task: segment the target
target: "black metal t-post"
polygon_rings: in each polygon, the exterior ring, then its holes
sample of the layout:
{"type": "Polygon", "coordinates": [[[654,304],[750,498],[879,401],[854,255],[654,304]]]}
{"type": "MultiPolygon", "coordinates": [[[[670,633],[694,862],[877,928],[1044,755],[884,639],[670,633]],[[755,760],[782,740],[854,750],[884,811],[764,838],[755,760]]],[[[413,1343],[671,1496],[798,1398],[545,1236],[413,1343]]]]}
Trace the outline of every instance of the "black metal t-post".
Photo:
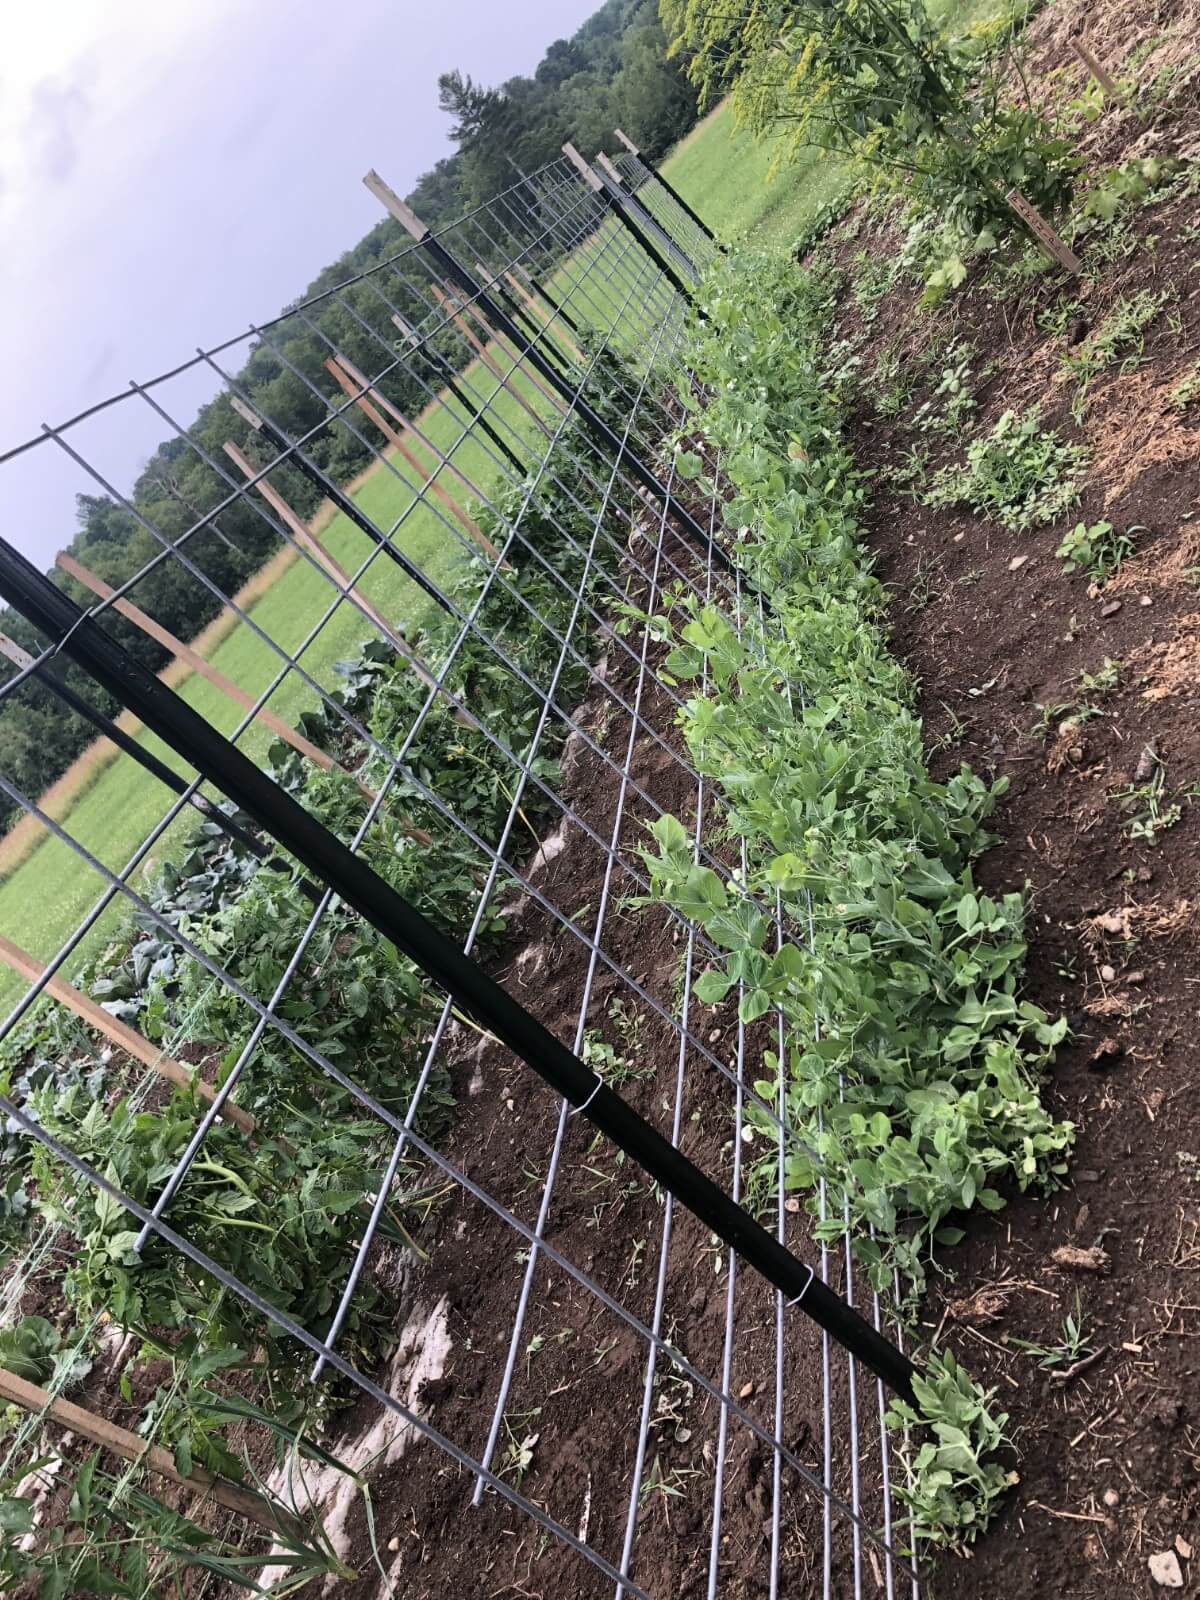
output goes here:
{"type": "Polygon", "coordinates": [[[658,168],[648,161],[638,148],[620,128],[615,128],[615,135],[628,151],[637,158],[646,169],[701,232],[707,238],[723,253],[727,253],[727,246],[717,238],[709,227],[658,168]]]}
{"type": "Polygon", "coordinates": [[[679,259],[695,281],[699,279],[700,273],[687,251],[675,239],[671,233],[648,209],[637,196],[631,186],[626,186],[619,171],[607,156],[602,152],[595,157],[601,180],[618,197],[626,214],[636,218],[643,230],[660,240],[666,250],[679,259]]]}
{"type": "MultiPolygon", "coordinates": [[[[363,182],[419,243],[444,277],[456,284],[493,327],[510,339],[535,371],[548,382],[579,417],[593,437],[619,462],[626,461],[633,476],[664,505],[691,541],[729,575],[735,573],[735,564],[662,481],[583,397],[578,386],[566,380],[526,338],[506,310],[486,293],[485,289],[379,176],[371,171],[363,182]]],[[[658,253],[648,244],[647,249],[667,276],[686,295],[688,291],[658,253]]]]}
{"type": "MultiPolygon", "coordinates": [[[[636,206],[627,193],[604,174],[597,174],[572,145],[568,143],[561,148],[610,211],[636,239],[641,247],[673,285],[691,303],[695,304],[692,286],[685,283],[643,224],[646,216],[643,208],[636,206]]],[[[651,224],[662,239],[684,259],[694,281],[699,275],[690,260],[656,224],[651,224]]]]}
{"type": "Polygon", "coordinates": [[[249,816],[450,995],[468,1015],[493,1034],[747,1263],[903,1398],[913,1401],[913,1363],[639,1114],[449,938],[433,926],[366,863],[165,684],[134,660],[112,637],[7,542],[0,539],[0,595],[249,816]]]}

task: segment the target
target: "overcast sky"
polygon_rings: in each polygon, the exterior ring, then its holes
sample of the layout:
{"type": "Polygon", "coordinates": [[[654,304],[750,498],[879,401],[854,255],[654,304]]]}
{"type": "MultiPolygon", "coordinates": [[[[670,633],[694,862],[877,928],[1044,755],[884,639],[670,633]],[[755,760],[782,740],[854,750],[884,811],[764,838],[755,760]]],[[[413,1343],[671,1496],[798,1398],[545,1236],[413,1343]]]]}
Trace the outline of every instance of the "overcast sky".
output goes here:
{"type": "MultiPolygon", "coordinates": [[[[533,70],[550,41],[573,33],[598,0],[202,0],[11,0],[5,8],[0,76],[0,348],[8,366],[0,383],[0,453],[101,399],[277,312],[382,216],[360,179],[374,165],[402,195],[450,146],[436,100],[436,75],[454,66],[489,84],[533,70]]],[[[92,486],[50,442],[0,467],[6,536],[45,567],[74,533],[74,493],[92,486]]],[[[124,491],[166,429],[132,400],[89,428],[81,443],[124,491]]],[[[194,385],[173,397],[188,422],[204,394],[194,385]]]]}

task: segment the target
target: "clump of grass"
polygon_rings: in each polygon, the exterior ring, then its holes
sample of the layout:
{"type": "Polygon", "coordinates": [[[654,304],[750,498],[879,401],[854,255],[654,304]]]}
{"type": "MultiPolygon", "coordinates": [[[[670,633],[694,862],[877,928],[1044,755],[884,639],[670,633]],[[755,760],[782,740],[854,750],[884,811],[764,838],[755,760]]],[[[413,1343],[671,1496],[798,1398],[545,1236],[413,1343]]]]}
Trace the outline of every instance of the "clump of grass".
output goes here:
{"type": "Polygon", "coordinates": [[[926,505],[937,506],[967,504],[1015,533],[1052,522],[1078,498],[1090,454],[1084,446],[1064,443],[1055,431],[1041,429],[1039,408],[1033,405],[1022,413],[1006,410],[989,433],[972,441],[963,465],[940,468],[924,497],[926,505]]]}
{"type": "Polygon", "coordinates": [[[1144,332],[1176,292],[1169,286],[1157,293],[1145,288],[1132,297],[1122,297],[1098,326],[1075,348],[1064,353],[1062,360],[1066,370],[1080,379],[1080,385],[1072,407],[1078,417],[1086,407],[1088,386],[1092,378],[1119,362],[1122,373],[1132,370],[1141,360],[1144,348],[1144,332]]]}

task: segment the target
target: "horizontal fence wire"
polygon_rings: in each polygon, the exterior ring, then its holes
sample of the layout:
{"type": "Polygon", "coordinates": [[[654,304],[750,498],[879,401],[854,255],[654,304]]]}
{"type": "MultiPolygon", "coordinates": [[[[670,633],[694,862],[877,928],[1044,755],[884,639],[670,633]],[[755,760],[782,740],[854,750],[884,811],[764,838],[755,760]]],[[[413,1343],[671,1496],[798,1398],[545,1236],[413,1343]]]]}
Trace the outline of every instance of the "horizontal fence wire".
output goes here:
{"type": "MultiPolygon", "coordinates": [[[[398,862],[420,904],[422,863],[453,880],[459,944],[677,1147],[768,1217],[774,1235],[887,1333],[890,1307],[857,1282],[850,1251],[809,1244],[807,1220],[785,1193],[787,1155],[800,1149],[783,1093],[760,1092],[762,1050],[786,1051],[781,1016],[749,1025],[695,1000],[692,981],[719,953],[696,924],[668,907],[638,905],[651,888],[639,851],[659,817],[682,817],[696,862],[733,877],[719,796],[697,771],[678,726],[684,697],[666,669],[660,624],[687,599],[722,606],[753,653],[773,626],[764,597],[748,587],[724,540],[722,465],[694,427],[704,390],[686,364],[688,297],[659,255],[702,271],[719,247],[637,152],[624,149],[598,189],[565,157],[518,181],[459,221],[8,453],[54,448],[85,493],[106,495],[145,539],[138,571],[88,593],[85,621],[129,640],[165,573],[225,618],[240,649],[216,652],[241,678],[202,686],[234,745],[277,772],[363,862],[398,862]],[[89,423],[116,405],[155,416],[204,495],[173,532],[119,488],[88,442],[89,423]],[[245,542],[251,527],[279,553],[292,607],[230,592],[213,573],[206,541],[245,542]],[[177,419],[181,380],[204,372],[221,384],[240,432],[220,446],[177,419]],[[305,404],[299,432],[232,372],[254,350],[305,404]],[[376,700],[357,699],[333,668],[339,650],[352,650],[376,700]],[[703,488],[676,477],[675,438],[703,457],[703,488]],[[371,464],[356,489],[337,476],[342,457],[371,464]],[[305,513],[314,496],[334,515],[305,513]]],[[[198,804],[210,832],[253,847],[244,883],[290,882],[272,839],[233,811],[218,785],[141,736],[119,743],[111,766],[162,798],[138,839],[60,819],[0,771],[0,786],[42,836],[19,873],[68,868],[95,898],[31,955],[38,976],[3,993],[0,1058],[20,1066],[25,1032],[63,981],[94,982],[105,954],[151,943],[195,1004],[162,1022],[157,1067],[184,1051],[196,1014],[222,1018],[220,1081],[199,1097],[188,1135],[144,1201],[132,1197],[12,1092],[0,1099],[11,1130],[44,1144],[76,1209],[107,1192],[136,1219],[136,1252],[177,1251],[312,1355],[310,1379],[341,1378],[460,1469],[448,1489],[429,1490],[430,1449],[409,1450],[389,1487],[439,1516],[440,1542],[462,1542],[463,1582],[478,1549],[524,1548],[529,1520],[556,1540],[569,1564],[546,1568],[562,1592],[660,1597],[673,1543],[687,1541],[706,1592],[917,1592],[892,1494],[898,1469],[883,1420],[884,1389],[693,1217],[594,1139],[579,1108],[533,1084],[499,1041],[471,1026],[448,993],[422,994],[404,1092],[376,1093],[305,1027],[306,1004],[333,954],[370,934],[330,882],[304,878],[305,910],[286,951],[260,971],[211,938],[208,923],[162,906],[156,871],[192,847],[198,804]],[[372,1128],[370,1204],[347,1240],[327,1318],[304,1326],[173,1226],[218,1133],[245,1103],[270,1116],[272,1059],[279,1054],[372,1128]],[[440,1424],[420,1397],[399,1397],[355,1356],[360,1303],[375,1298],[391,1217],[414,1188],[439,1186],[426,1261],[409,1252],[403,1274],[424,1300],[454,1306],[456,1355],[475,1400],[440,1424]],[[564,1442],[557,1475],[521,1447],[553,1425],[564,1442]],[[592,1409],[574,1430],[550,1374],[568,1375],[592,1409]],[[754,1541],[744,1536],[746,1503],[759,1507],[754,1541]],[[622,1491],[592,1512],[615,1473],[622,1491]]],[[[70,638],[30,651],[0,685],[0,702],[55,685],[70,638]]],[[[124,1079],[136,1104],[153,1104],[160,1079],[131,1067],[124,1079]]],[[[796,935],[777,904],[761,906],[777,944],[796,935]]],[[[821,1188],[822,1218],[845,1204],[821,1188]]]]}

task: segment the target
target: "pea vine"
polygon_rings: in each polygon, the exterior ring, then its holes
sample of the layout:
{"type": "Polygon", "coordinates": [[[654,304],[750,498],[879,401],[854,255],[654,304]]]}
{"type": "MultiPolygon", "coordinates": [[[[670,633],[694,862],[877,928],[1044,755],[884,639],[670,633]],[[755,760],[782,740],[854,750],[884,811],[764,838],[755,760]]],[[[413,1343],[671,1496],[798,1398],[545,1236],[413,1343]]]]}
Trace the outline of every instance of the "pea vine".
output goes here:
{"type": "MultiPolygon", "coordinates": [[[[785,1059],[766,1051],[759,1094],[776,1104],[781,1084],[797,1142],[786,1158],[786,1187],[807,1196],[817,1236],[829,1242],[848,1231],[857,1257],[880,1290],[900,1280],[910,1307],[924,1286],[934,1247],[962,1239],[955,1214],[1005,1206],[1005,1187],[1053,1189],[1064,1170],[1073,1128],[1052,1118],[1038,1092],[1043,1067],[1067,1028],[1020,996],[1026,951],[1023,894],[980,894],[971,864],[992,839],[984,826],[1005,782],[987,783],[965,766],[945,783],[928,774],[911,677],[888,651],[883,588],[871,574],[856,519],[865,494],[821,368],[821,339],[830,316],[826,283],[781,262],[739,258],[718,266],[702,293],[707,319],[696,334],[696,368],[712,388],[712,403],[689,421],[717,445],[732,492],[723,509],[747,574],[772,601],[769,624],[677,595],[660,630],[672,647],[664,664],[674,680],[708,685],[686,702],[680,718],[696,767],[722,789],[729,835],[745,843],[746,870],[726,877],[694,863],[686,831],[673,817],[659,820],[645,854],[654,896],[693,916],[727,956],[697,978],[696,998],[714,1005],[736,988],[746,1023],[777,1007],[784,1023],[785,1059]],[[819,1216],[820,1180],[849,1200],[819,1216]],[[778,938],[768,911],[776,909],[789,936],[778,938]]],[[[918,1536],[954,1544],[982,1526],[1008,1475],[981,1467],[1000,1435],[969,1379],[937,1358],[921,1395],[921,1419],[950,1433],[915,1456],[918,1536]]]]}

